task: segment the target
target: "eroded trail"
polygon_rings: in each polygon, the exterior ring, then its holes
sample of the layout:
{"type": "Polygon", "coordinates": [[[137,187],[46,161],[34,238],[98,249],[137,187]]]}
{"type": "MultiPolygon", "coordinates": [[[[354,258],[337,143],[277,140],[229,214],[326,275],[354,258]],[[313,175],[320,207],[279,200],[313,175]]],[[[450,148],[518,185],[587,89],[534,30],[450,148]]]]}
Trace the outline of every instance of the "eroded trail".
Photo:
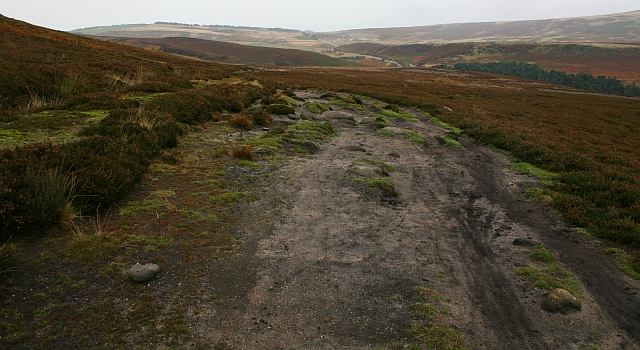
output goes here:
{"type": "Polygon", "coordinates": [[[438,317],[437,321],[462,333],[465,346],[472,349],[581,349],[596,346],[600,349],[638,349],[637,296],[626,296],[626,303],[618,306],[617,294],[624,295],[623,289],[612,293],[607,285],[622,288],[628,280],[586,249],[566,237],[568,231],[557,218],[549,217],[538,204],[526,202],[522,191],[535,185],[533,180],[504,169],[505,159],[482,146],[463,140],[464,150],[439,144],[436,135],[444,131],[415,111],[421,122],[394,121],[399,127],[419,133],[426,140],[424,144],[412,143],[402,134],[391,137],[377,136],[374,128],[359,126],[343,127],[338,135],[312,158],[294,161],[279,172],[277,181],[260,202],[254,204],[246,217],[270,218],[244,227],[243,237],[248,247],[245,256],[229,263],[224,273],[241,282],[225,294],[229,301],[199,314],[195,333],[221,348],[256,349],[402,348],[418,341],[407,331],[417,319],[411,308],[417,300],[416,287],[426,287],[448,296],[439,306],[451,312],[438,317]],[[515,269],[530,263],[530,248],[514,246],[511,242],[517,237],[529,237],[544,244],[580,279],[586,273],[590,281],[581,280],[585,295],[582,312],[551,314],[540,309],[543,291],[516,276],[515,269]],[[393,165],[398,170],[390,173],[400,196],[392,200],[373,195],[350,180],[349,165],[362,158],[393,165]],[[348,146],[360,146],[366,151],[348,150],[348,146]],[[616,318],[617,311],[627,318],[627,323],[616,318]],[[596,281],[604,273],[610,281],[596,281]]]}

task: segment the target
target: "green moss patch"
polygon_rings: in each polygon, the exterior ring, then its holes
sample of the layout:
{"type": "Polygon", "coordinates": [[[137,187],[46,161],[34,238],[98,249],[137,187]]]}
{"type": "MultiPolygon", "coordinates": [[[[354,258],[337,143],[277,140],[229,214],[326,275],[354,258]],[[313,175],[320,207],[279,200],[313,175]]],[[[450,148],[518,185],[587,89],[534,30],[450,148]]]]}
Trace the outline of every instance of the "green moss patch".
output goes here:
{"type": "Polygon", "coordinates": [[[408,137],[409,137],[410,142],[420,144],[424,144],[425,142],[424,138],[419,134],[415,132],[405,132],[404,135],[408,137]]]}
{"type": "Polygon", "coordinates": [[[315,101],[311,103],[308,108],[310,112],[317,114],[320,114],[324,112],[332,110],[329,107],[322,103],[315,101]]]}
{"type": "Polygon", "coordinates": [[[629,275],[635,279],[640,280],[640,262],[632,257],[631,255],[623,250],[615,248],[610,248],[606,250],[606,253],[614,256],[614,261],[618,268],[629,275]]]}
{"type": "Polygon", "coordinates": [[[512,169],[521,174],[525,174],[534,176],[540,180],[544,181],[549,182],[553,181],[557,179],[559,175],[556,173],[539,168],[529,163],[525,162],[519,162],[515,163],[505,164],[506,168],[512,169]]]}
{"type": "Polygon", "coordinates": [[[404,120],[406,121],[413,122],[418,122],[419,120],[412,113],[406,112],[395,111],[390,109],[382,108],[381,107],[380,112],[381,114],[387,117],[404,120]]]}
{"type": "Polygon", "coordinates": [[[459,148],[464,148],[460,142],[458,140],[458,136],[454,133],[448,133],[450,132],[443,134],[438,134],[437,137],[439,141],[447,146],[459,148]]]}
{"type": "Polygon", "coordinates": [[[379,189],[384,195],[393,196],[397,196],[398,194],[395,187],[395,183],[392,178],[386,177],[382,177],[380,178],[352,178],[351,180],[352,182],[361,183],[365,184],[368,188],[373,189],[379,189]]]}
{"type": "Polygon", "coordinates": [[[544,266],[534,266],[530,265],[518,268],[516,274],[534,282],[535,287],[550,290],[561,288],[566,290],[579,299],[583,299],[584,297],[581,290],[581,287],[575,276],[570,272],[564,269],[556,263],[549,263],[544,266]]]}

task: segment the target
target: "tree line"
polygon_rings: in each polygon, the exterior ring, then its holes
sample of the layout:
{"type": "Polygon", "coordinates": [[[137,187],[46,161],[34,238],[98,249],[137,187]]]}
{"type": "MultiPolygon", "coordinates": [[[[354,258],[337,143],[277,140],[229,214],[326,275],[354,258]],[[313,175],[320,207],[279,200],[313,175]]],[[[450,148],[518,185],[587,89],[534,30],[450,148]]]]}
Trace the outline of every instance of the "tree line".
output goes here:
{"type": "Polygon", "coordinates": [[[586,73],[570,74],[563,71],[545,70],[534,64],[522,62],[474,62],[468,63],[463,62],[455,64],[453,67],[447,66],[439,66],[439,68],[493,73],[497,74],[521,77],[543,82],[566,86],[592,91],[631,96],[640,96],[640,87],[634,83],[629,84],[625,86],[622,81],[614,77],[599,76],[595,77],[591,74],[586,73]]]}

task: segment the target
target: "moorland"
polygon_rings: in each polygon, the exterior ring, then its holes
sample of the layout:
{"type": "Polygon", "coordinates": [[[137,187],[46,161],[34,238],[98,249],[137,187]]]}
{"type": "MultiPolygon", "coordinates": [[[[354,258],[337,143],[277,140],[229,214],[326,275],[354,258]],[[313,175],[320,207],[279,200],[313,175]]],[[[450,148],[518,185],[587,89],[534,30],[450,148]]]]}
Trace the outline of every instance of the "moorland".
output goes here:
{"type": "Polygon", "coordinates": [[[600,94],[519,78],[432,68],[340,67],[256,67],[213,63],[42,28],[0,16],[0,92],[0,226],[2,270],[0,340],[3,348],[308,348],[312,347],[363,348],[547,348],[635,349],[639,347],[640,207],[640,104],[637,98],[600,94]],[[540,307],[550,290],[561,287],[582,303],[582,310],[551,314],[540,307]],[[145,283],[135,283],[124,273],[136,263],[158,263],[161,273],[145,283]],[[536,246],[513,245],[517,238],[536,246]]]}

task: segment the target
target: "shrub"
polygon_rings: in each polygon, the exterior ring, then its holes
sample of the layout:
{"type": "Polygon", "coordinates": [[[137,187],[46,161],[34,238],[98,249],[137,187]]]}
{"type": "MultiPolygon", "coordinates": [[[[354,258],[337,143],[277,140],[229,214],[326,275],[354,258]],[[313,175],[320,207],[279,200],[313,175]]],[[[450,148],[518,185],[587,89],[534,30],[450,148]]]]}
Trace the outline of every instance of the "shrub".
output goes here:
{"type": "Polygon", "coordinates": [[[153,81],[146,81],[148,82],[143,82],[139,84],[133,85],[126,88],[125,91],[132,92],[160,93],[174,92],[178,90],[174,86],[170,84],[165,82],[153,81]]]}
{"type": "Polygon", "coordinates": [[[251,120],[254,124],[263,126],[268,127],[270,127],[272,123],[272,119],[270,115],[270,114],[267,113],[262,111],[256,111],[251,115],[251,120]]]}
{"type": "Polygon", "coordinates": [[[244,146],[240,147],[234,147],[232,151],[233,157],[237,159],[249,160],[253,160],[254,159],[254,155],[250,147],[244,146]]]}
{"type": "Polygon", "coordinates": [[[100,92],[98,93],[85,94],[78,96],[74,96],[70,98],[65,102],[56,107],[57,109],[64,110],[73,110],[81,111],[102,110],[125,109],[136,107],[139,103],[133,100],[123,100],[119,99],[117,94],[100,92]]]}
{"type": "Polygon", "coordinates": [[[252,121],[247,118],[247,117],[243,115],[238,115],[240,116],[235,116],[231,118],[230,123],[232,126],[245,129],[250,131],[253,125],[252,121]]]}
{"type": "Polygon", "coordinates": [[[234,86],[220,85],[213,85],[202,89],[185,91],[162,96],[149,103],[148,108],[153,109],[157,109],[161,112],[171,115],[179,122],[190,124],[195,124],[210,120],[213,112],[240,112],[246,106],[266,94],[263,89],[252,85],[245,85],[239,84],[234,86]]]}

